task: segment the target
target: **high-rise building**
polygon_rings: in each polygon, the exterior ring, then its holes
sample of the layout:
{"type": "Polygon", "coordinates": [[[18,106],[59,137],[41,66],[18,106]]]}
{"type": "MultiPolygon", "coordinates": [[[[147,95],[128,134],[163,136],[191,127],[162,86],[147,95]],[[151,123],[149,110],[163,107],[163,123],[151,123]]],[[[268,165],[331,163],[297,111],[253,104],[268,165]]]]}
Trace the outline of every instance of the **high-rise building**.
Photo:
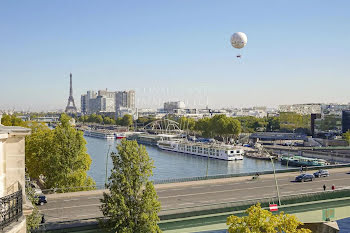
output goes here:
{"type": "Polygon", "coordinates": [[[123,108],[127,108],[134,109],[135,107],[135,91],[133,90],[129,90],[131,91],[120,91],[116,92],[115,97],[116,95],[116,109],[123,108]]]}
{"type": "Polygon", "coordinates": [[[95,91],[89,90],[91,91],[87,91],[87,94],[85,94],[81,95],[81,113],[84,114],[88,114],[93,113],[95,112],[93,106],[95,105],[94,101],[97,97],[97,95],[95,91]]]}
{"type": "Polygon", "coordinates": [[[97,93],[93,91],[87,91],[87,94],[81,95],[81,111],[83,114],[102,113],[106,113],[117,112],[120,108],[135,109],[135,91],[131,90],[132,91],[121,91],[113,92],[105,90],[99,90],[97,93]]]}

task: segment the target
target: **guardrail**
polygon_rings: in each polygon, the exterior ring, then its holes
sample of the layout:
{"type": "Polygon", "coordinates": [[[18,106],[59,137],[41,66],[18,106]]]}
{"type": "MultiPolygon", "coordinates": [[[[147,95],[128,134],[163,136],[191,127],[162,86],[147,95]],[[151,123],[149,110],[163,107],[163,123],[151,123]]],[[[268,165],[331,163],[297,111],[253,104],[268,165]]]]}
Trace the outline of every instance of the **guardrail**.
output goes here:
{"type": "Polygon", "coordinates": [[[22,191],[21,189],[9,195],[0,198],[0,227],[2,230],[13,222],[16,221],[22,216],[23,212],[22,206],[23,202],[22,195],[22,191]]]}
{"type": "MultiPolygon", "coordinates": [[[[205,180],[218,179],[227,178],[238,177],[249,176],[253,176],[258,172],[254,171],[256,172],[245,173],[227,174],[209,176],[197,177],[180,178],[161,180],[154,180],[154,184],[179,183],[182,182],[196,181],[205,180]]],[[[350,167],[350,163],[348,164],[327,165],[325,166],[307,167],[308,170],[321,169],[330,169],[346,167],[350,167]]],[[[280,169],[276,170],[276,173],[282,173],[295,172],[300,171],[300,168],[291,168],[287,169],[280,169]]],[[[259,175],[269,174],[273,174],[273,171],[268,170],[270,171],[258,171],[259,175]]]]}

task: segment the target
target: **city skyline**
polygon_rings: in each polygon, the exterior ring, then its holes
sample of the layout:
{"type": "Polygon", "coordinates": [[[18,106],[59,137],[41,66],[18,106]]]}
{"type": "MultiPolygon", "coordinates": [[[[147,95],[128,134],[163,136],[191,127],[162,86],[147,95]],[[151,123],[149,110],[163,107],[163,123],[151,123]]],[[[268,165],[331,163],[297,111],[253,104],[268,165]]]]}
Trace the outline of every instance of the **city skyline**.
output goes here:
{"type": "Polygon", "coordinates": [[[42,1],[18,4],[10,2],[0,2],[0,26],[5,36],[0,38],[1,55],[0,74],[1,80],[0,109],[30,110],[35,111],[64,109],[69,95],[69,72],[73,73],[74,100],[79,100],[80,95],[89,90],[136,90],[136,108],[160,108],[163,102],[181,100],[187,102],[188,107],[201,107],[207,104],[212,107],[276,106],[286,104],[350,102],[347,61],[350,57],[350,30],[346,24],[350,19],[347,9],[350,5],[347,1],[339,1],[337,5],[330,2],[308,1],[250,3],[246,2],[182,1],[168,3],[157,1],[127,3],[108,1],[103,5],[91,2],[85,4],[81,1],[69,2],[65,1],[46,4],[42,1]],[[237,31],[244,31],[248,37],[248,44],[242,51],[242,59],[236,59],[237,51],[230,46],[230,36],[237,31]]]}

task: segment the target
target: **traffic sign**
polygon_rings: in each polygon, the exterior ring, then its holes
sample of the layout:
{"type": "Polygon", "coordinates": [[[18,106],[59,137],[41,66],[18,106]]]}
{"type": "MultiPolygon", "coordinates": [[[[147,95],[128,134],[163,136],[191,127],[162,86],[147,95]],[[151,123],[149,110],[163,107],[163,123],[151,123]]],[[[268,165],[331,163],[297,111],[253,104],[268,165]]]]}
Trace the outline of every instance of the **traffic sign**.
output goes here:
{"type": "Polygon", "coordinates": [[[274,211],[278,211],[278,207],[277,204],[270,204],[269,207],[271,212],[274,211]]]}

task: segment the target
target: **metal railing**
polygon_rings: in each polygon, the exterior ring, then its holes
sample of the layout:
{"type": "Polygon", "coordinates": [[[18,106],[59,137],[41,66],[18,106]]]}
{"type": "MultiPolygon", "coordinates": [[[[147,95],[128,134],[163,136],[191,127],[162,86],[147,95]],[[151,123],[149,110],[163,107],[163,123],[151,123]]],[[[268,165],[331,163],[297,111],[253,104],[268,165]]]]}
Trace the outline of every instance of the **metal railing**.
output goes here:
{"type": "MultiPolygon", "coordinates": [[[[224,174],[196,177],[189,177],[179,178],[160,180],[153,180],[154,185],[155,184],[159,184],[176,183],[194,181],[207,180],[220,179],[227,178],[240,177],[249,176],[253,176],[258,172],[260,176],[261,175],[274,174],[273,170],[265,170],[267,171],[257,171],[245,173],[224,174]]],[[[348,164],[327,165],[323,166],[311,166],[307,167],[307,170],[329,169],[339,168],[350,167],[350,163],[346,163],[348,164]]],[[[276,169],[276,174],[279,173],[283,173],[296,172],[300,171],[300,168],[290,168],[286,169],[276,169]]]]}
{"type": "Polygon", "coordinates": [[[6,196],[0,198],[0,229],[2,229],[11,224],[12,222],[17,221],[22,216],[23,212],[23,208],[22,204],[23,204],[22,190],[20,187],[19,190],[13,193],[6,196]]]}

